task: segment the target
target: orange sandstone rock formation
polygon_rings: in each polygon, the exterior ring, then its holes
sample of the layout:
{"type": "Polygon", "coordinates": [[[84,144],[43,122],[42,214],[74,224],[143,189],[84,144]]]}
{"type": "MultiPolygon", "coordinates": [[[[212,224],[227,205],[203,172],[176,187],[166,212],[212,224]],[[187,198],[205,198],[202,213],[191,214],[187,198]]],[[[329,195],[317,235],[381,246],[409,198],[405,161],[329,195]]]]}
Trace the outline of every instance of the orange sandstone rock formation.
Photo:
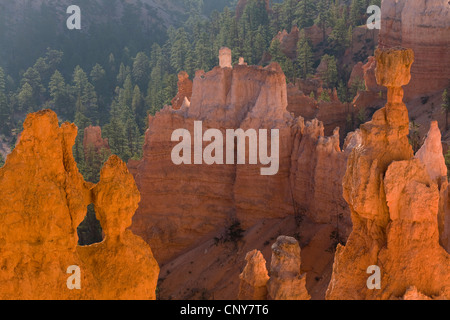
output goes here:
{"type": "Polygon", "coordinates": [[[186,72],[182,71],[178,74],[178,91],[177,95],[173,98],[171,102],[172,106],[173,109],[176,110],[180,109],[185,101],[185,99],[190,100],[192,95],[192,88],[193,84],[191,80],[190,81],[189,76],[186,72]]]}
{"type": "MultiPolygon", "coordinates": [[[[401,299],[411,287],[415,287],[420,293],[433,298],[449,297],[450,291],[450,257],[439,243],[438,215],[442,188],[429,174],[425,164],[418,159],[413,159],[413,153],[407,137],[409,125],[408,113],[403,101],[403,87],[410,81],[410,69],[414,60],[413,51],[404,49],[389,49],[376,51],[377,66],[376,75],[378,83],[388,88],[388,102],[386,107],[376,112],[371,121],[361,126],[362,144],[353,149],[350,156],[344,181],[344,196],[352,211],[353,230],[345,247],[339,246],[336,255],[332,278],[327,293],[327,299],[401,299]],[[381,267],[381,290],[370,290],[367,285],[368,276],[367,269],[373,265],[381,267]]],[[[433,159],[433,155],[420,154],[418,158],[433,159]]],[[[432,144],[432,136],[428,145],[432,144]]],[[[425,150],[431,149],[425,145],[425,150]]]]}
{"type": "Polygon", "coordinates": [[[448,198],[448,180],[447,175],[448,171],[444,156],[440,130],[436,121],[432,121],[431,127],[424,144],[421,149],[417,152],[416,157],[418,159],[423,163],[431,179],[438,185],[440,192],[440,198],[438,218],[440,240],[443,247],[448,251],[450,251],[450,216],[448,212],[448,206],[446,202],[448,198]]]}
{"type": "Polygon", "coordinates": [[[84,134],[83,147],[86,153],[87,151],[92,150],[99,154],[103,151],[102,150],[110,151],[109,142],[108,144],[108,139],[104,139],[102,138],[102,134],[101,127],[97,126],[90,126],[86,128],[85,127],[84,134]]]}
{"type": "MultiPolygon", "coordinates": [[[[85,249],[78,247],[77,227],[83,221],[89,204],[94,201],[100,210],[103,227],[108,231],[109,220],[114,220],[114,224],[126,227],[129,223],[116,213],[128,209],[121,204],[122,195],[112,191],[124,188],[134,195],[134,201],[137,205],[139,192],[131,187],[131,175],[128,180],[108,181],[108,175],[120,175],[125,170],[124,166],[113,165],[105,169],[109,174],[102,177],[102,181],[96,190],[101,189],[103,202],[95,200],[91,191],[92,185],[85,182],[78,170],[71,151],[78,131],[75,125],[66,123],[59,127],[57,117],[54,112],[47,110],[29,115],[24,123],[24,130],[15,149],[8,157],[5,166],[0,169],[0,184],[2,188],[2,196],[0,200],[0,262],[2,266],[0,273],[0,299],[55,299],[59,300],[116,298],[125,299],[132,298],[145,299],[154,298],[154,294],[143,295],[140,291],[137,295],[129,285],[129,281],[137,276],[133,273],[128,271],[130,258],[139,259],[146,257],[144,272],[148,278],[148,291],[154,291],[158,268],[152,257],[150,249],[137,240],[129,244],[127,253],[120,253],[120,246],[110,245],[103,253],[91,259],[99,258],[97,264],[91,264],[81,252],[85,249]],[[67,285],[70,275],[66,272],[70,266],[79,266],[81,289],[70,290],[67,285]],[[122,273],[105,277],[97,271],[103,268],[108,269],[113,268],[122,269],[122,273]],[[111,191],[101,187],[110,182],[111,191]],[[128,182],[128,185],[120,186],[116,183],[128,182]],[[108,295],[102,294],[106,290],[110,291],[108,295]],[[105,207],[104,202],[111,204],[105,207]]],[[[128,221],[131,217],[133,208],[129,208],[128,221]]]]}
{"type": "MultiPolygon", "coordinates": [[[[344,131],[347,126],[347,118],[351,110],[349,105],[340,102],[334,90],[329,93],[331,101],[319,101],[307,95],[296,86],[289,83],[287,87],[288,101],[288,105],[287,110],[295,115],[293,117],[302,117],[307,121],[311,121],[317,119],[324,123],[325,135],[333,135],[335,129],[338,127],[344,131]]],[[[309,92],[314,92],[316,97],[319,97],[323,89],[317,87],[309,92]]],[[[317,84],[320,86],[322,82],[318,81],[317,84]]],[[[300,85],[301,88],[304,85],[300,85]]]]}
{"type": "MultiPolygon", "coordinates": [[[[334,130],[334,135],[330,137],[326,137],[324,133],[324,125],[316,119],[305,124],[302,118],[299,118],[297,124],[294,128],[297,130],[294,136],[294,148],[292,152],[291,177],[292,192],[293,198],[296,204],[296,209],[305,214],[313,221],[324,224],[334,222],[341,213],[343,220],[350,218],[350,213],[344,199],[342,197],[342,182],[345,172],[345,165],[348,158],[348,154],[341,151],[340,144],[339,129],[334,130]]],[[[349,221],[341,221],[349,227],[350,223],[349,221]]],[[[347,236],[350,230],[346,230],[347,236]]]]}
{"type": "Polygon", "coordinates": [[[359,81],[364,81],[364,65],[362,62],[358,62],[353,68],[351,73],[350,78],[348,82],[348,86],[349,88],[351,87],[359,81]]]}
{"type": "Polygon", "coordinates": [[[105,239],[102,243],[80,248],[77,250],[98,283],[99,291],[96,295],[96,299],[109,300],[139,299],[148,300],[156,300],[155,290],[159,273],[159,267],[152,254],[151,248],[140,238],[127,229],[131,226],[134,213],[138,207],[140,196],[133,177],[128,171],[126,164],[116,156],[112,156],[105,164],[101,172],[100,182],[92,190],[96,213],[105,234],[105,239]]]}
{"type": "Polygon", "coordinates": [[[391,48],[397,46],[412,48],[415,53],[415,62],[411,70],[413,76],[410,84],[405,87],[405,99],[425,96],[445,89],[449,84],[450,64],[446,62],[450,61],[450,6],[447,0],[417,0],[413,1],[401,0],[384,0],[381,6],[382,14],[379,46],[383,48],[391,48]]]}
{"type": "Polygon", "coordinates": [[[242,300],[310,300],[311,298],[306,288],[306,274],[301,274],[301,250],[298,242],[294,238],[285,236],[280,236],[272,247],[272,256],[270,270],[270,279],[267,273],[266,262],[261,252],[257,250],[249,252],[246,257],[247,264],[240,276],[240,281],[239,299],[242,300]]]}
{"type": "Polygon", "coordinates": [[[256,250],[248,253],[246,257],[247,264],[240,276],[240,285],[238,299],[241,300],[266,300],[268,292],[267,289],[267,283],[269,279],[268,272],[266,266],[266,261],[260,251],[256,250]]]}
{"type": "Polygon", "coordinates": [[[272,247],[272,257],[270,271],[270,278],[267,285],[268,289],[269,299],[278,300],[310,300],[311,298],[306,289],[306,275],[301,275],[301,262],[300,247],[298,243],[295,239],[290,237],[280,236],[272,247]]]}
{"type": "MultiPolygon", "coordinates": [[[[332,181],[339,181],[342,171],[334,168],[340,164],[324,160],[328,153],[343,153],[331,143],[326,143],[320,130],[314,139],[320,140],[321,149],[320,164],[324,168],[313,171],[297,170],[291,166],[301,164],[293,160],[293,150],[297,155],[306,149],[297,146],[309,133],[300,131],[294,118],[287,110],[287,93],[285,77],[279,65],[274,63],[265,68],[243,65],[228,66],[229,57],[225,56],[221,67],[217,67],[207,73],[198,70],[194,79],[193,92],[190,103],[177,110],[167,107],[149,119],[149,126],[144,147],[144,158],[139,165],[133,165],[137,184],[142,196],[140,206],[134,219],[132,229],[150,244],[158,261],[164,264],[193,247],[217,235],[238,220],[245,231],[263,219],[281,219],[294,215],[302,203],[296,204],[293,195],[294,188],[301,188],[302,181],[311,180],[315,173],[322,174],[332,181]],[[171,159],[171,153],[176,143],[171,142],[172,132],[181,128],[193,132],[194,121],[203,121],[203,132],[211,128],[218,129],[223,133],[228,129],[268,129],[278,129],[280,134],[279,159],[279,172],[273,176],[262,176],[260,172],[261,165],[174,165],[171,159]],[[301,174],[306,174],[309,178],[301,179],[301,174]],[[296,171],[296,179],[290,178],[296,171]]],[[[304,186],[310,192],[336,195],[333,199],[341,197],[341,185],[335,183],[328,185],[324,181],[320,191],[310,184],[304,186]]],[[[326,216],[335,216],[335,207],[321,201],[325,204],[315,211],[326,210],[322,214],[322,221],[331,221],[326,216]]],[[[336,202],[345,204],[342,199],[336,202]]],[[[229,52],[221,49],[222,54],[229,52]]]]}

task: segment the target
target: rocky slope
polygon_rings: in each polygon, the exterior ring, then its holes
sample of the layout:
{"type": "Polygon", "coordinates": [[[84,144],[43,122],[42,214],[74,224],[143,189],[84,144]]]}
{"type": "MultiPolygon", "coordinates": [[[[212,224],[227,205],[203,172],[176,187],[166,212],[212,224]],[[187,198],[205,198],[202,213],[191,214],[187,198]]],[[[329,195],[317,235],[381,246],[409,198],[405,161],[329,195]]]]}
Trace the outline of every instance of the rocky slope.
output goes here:
{"type": "Polygon", "coordinates": [[[71,153],[77,133],[75,125],[66,123],[59,127],[56,114],[48,110],[28,115],[19,143],[8,157],[5,166],[0,169],[0,181],[3,195],[0,199],[0,248],[1,254],[0,299],[71,299],[154,299],[159,268],[147,244],[127,230],[139,201],[139,193],[131,175],[122,161],[114,156],[107,162],[101,174],[101,182],[96,186],[84,182],[71,153]],[[77,228],[86,215],[87,207],[90,203],[94,204],[106,236],[105,241],[93,247],[78,247],[77,228]],[[81,290],[69,290],[67,283],[70,274],[66,273],[70,266],[79,266],[81,274],[81,290]],[[130,279],[137,285],[130,286],[130,279]]]}

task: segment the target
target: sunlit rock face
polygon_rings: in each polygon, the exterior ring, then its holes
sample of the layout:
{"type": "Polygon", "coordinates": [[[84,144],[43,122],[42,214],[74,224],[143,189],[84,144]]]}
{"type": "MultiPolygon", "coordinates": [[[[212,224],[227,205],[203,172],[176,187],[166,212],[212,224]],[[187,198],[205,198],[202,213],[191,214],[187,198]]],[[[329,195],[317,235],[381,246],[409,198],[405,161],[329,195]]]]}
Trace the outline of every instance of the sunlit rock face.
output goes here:
{"type": "Polygon", "coordinates": [[[66,123],[60,127],[55,113],[48,110],[28,115],[24,125],[24,129],[19,142],[14,150],[8,157],[5,166],[0,169],[0,184],[2,188],[2,196],[0,200],[0,262],[2,266],[0,273],[0,299],[55,299],[59,300],[72,299],[150,299],[155,298],[156,281],[159,269],[149,247],[141,240],[126,230],[139,200],[139,193],[124,163],[114,157],[106,165],[102,173],[102,180],[98,186],[93,189],[93,185],[85,182],[79,172],[71,151],[78,131],[75,125],[66,123]],[[77,228],[85,217],[89,203],[94,203],[107,236],[101,251],[78,247],[77,228]],[[80,289],[69,290],[67,269],[71,266],[77,266],[80,271],[80,289]],[[129,280],[134,279],[147,283],[146,291],[139,291],[129,286],[129,280]],[[139,260],[144,273],[133,273],[129,266],[130,259],[139,260]],[[113,270],[114,274],[104,275],[102,269],[113,270]],[[121,240],[114,242],[108,239],[111,235],[121,240]],[[91,255],[84,255],[85,250],[91,250],[91,255]],[[118,230],[111,233],[109,229],[118,230]]]}
{"type": "Polygon", "coordinates": [[[240,285],[238,299],[241,300],[267,300],[267,284],[269,277],[266,265],[266,261],[260,251],[255,250],[248,253],[246,257],[247,264],[240,276],[240,285]]]}
{"type": "MultiPolygon", "coordinates": [[[[403,102],[403,86],[407,85],[410,79],[410,69],[414,60],[414,54],[411,49],[391,49],[377,50],[376,55],[377,62],[376,77],[379,84],[388,88],[388,102],[386,107],[376,112],[371,121],[361,126],[362,144],[355,148],[350,156],[344,181],[344,196],[352,211],[353,230],[345,247],[341,246],[337,250],[332,279],[327,292],[327,299],[401,299],[412,286],[422,294],[432,298],[448,297],[450,293],[450,257],[441,245],[438,219],[443,188],[447,185],[439,182],[433,170],[427,170],[430,162],[439,163],[432,146],[436,134],[433,129],[424,148],[415,159],[407,137],[409,126],[408,112],[403,102]],[[381,290],[370,290],[367,285],[369,267],[374,265],[381,267],[381,290]]],[[[443,170],[436,175],[444,174],[443,170]]]]}

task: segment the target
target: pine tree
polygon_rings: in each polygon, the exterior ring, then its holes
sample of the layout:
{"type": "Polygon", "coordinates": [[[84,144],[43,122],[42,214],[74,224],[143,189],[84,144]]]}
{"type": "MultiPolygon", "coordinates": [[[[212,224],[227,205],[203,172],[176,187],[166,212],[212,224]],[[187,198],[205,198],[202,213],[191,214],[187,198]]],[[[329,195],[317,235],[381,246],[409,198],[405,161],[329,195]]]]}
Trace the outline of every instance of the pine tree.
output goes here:
{"type": "Polygon", "coordinates": [[[326,30],[330,25],[330,0],[319,0],[318,4],[317,5],[317,17],[316,21],[317,25],[321,28],[322,32],[323,45],[325,46],[326,38],[326,30]]]}
{"type": "Polygon", "coordinates": [[[45,93],[45,89],[43,86],[40,74],[39,73],[35,68],[28,68],[26,72],[25,72],[21,81],[22,88],[25,83],[27,83],[31,87],[32,93],[32,103],[33,107],[37,107],[42,101],[43,100],[43,96],[41,96],[45,93]]]}
{"type": "Polygon", "coordinates": [[[131,77],[132,76],[128,75],[124,83],[124,88],[120,91],[119,98],[119,102],[122,107],[126,106],[131,107],[133,96],[133,86],[132,82],[131,77]]]}
{"type": "Polygon", "coordinates": [[[267,47],[267,42],[265,37],[264,36],[264,30],[262,26],[260,26],[257,31],[256,34],[254,42],[254,47],[253,45],[254,53],[255,63],[259,62],[262,58],[267,47]]]}
{"type": "Polygon", "coordinates": [[[172,68],[173,68],[176,74],[186,69],[186,60],[187,54],[191,49],[190,42],[189,44],[188,36],[184,28],[179,28],[176,32],[172,39],[170,39],[172,45],[170,55],[170,63],[172,68]]]}
{"type": "Polygon", "coordinates": [[[29,83],[25,82],[22,86],[18,93],[17,98],[18,103],[19,111],[33,112],[37,110],[37,106],[34,99],[33,94],[33,89],[29,83]]]}
{"type": "Polygon", "coordinates": [[[109,57],[108,58],[109,67],[111,72],[115,72],[116,68],[115,62],[115,58],[113,53],[110,53],[109,57]]]}
{"type": "Polygon", "coordinates": [[[130,69],[127,65],[126,67],[123,63],[121,63],[119,68],[119,72],[117,76],[117,86],[121,87],[123,84],[126,78],[131,74],[130,69]]]}
{"type": "Polygon", "coordinates": [[[153,69],[150,76],[150,80],[148,86],[147,94],[146,99],[146,103],[148,107],[150,113],[154,115],[158,111],[163,107],[164,103],[164,98],[162,92],[163,87],[162,84],[163,77],[162,70],[161,61],[159,61],[153,69]]]}
{"type": "Polygon", "coordinates": [[[8,131],[10,123],[11,110],[8,104],[8,100],[6,94],[6,83],[5,74],[2,68],[0,66],[0,129],[3,134],[6,134],[8,131]]]}
{"type": "Polygon", "coordinates": [[[86,74],[80,66],[77,66],[74,71],[73,78],[73,86],[72,88],[74,96],[76,100],[76,111],[81,113],[88,118],[96,122],[98,119],[98,112],[97,97],[94,86],[89,82],[86,74]]]}
{"type": "Polygon", "coordinates": [[[135,85],[133,92],[132,105],[131,103],[132,110],[135,115],[135,119],[137,124],[141,131],[143,131],[145,127],[147,121],[146,116],[146,111],[144,107],[144,102],[141,91],[138,85],[135,85]]]}
{"type": "Polygon", "coordinates": [[[96,85],[99,84],[104,78],[106,74],[105,70],[102,67],[102,66],[97,63],[93,68],[90,73],[91,80],[95,86],[96,85]]]}
{"type": "Polygon", "coordinates": [[[290,30],[292,27],[296,22],[297,17],[296,15],[297,11],[297,7],[299,3],[298,0],[286,0],[282,3],[281,8],[281,17],[280,19],[282,23],[282,27],[283,29],[290,30]]]}
{"type": "Polygon", "coordinates": [[[338,79],[338,73],[336,61],[335,56],[325,55],[322,58],[322,63],[326,65],[326,68],[324,72],[322,72],[320,76],[323,82],[325,87],[330,89],[336,87],[336,86],[338,79]]]}
{"type": "Polygon", "coordinates": [[[446,115],[446,131],[450,130],[449,129],[449,123],[450,105],[450,94],[448,90],[444,90],[442,97],[442,108],[446,115]]]}
{"type": "Polygon", "coordinates": [[[84,136],[84,132],[85,128],[86,128],[92,124],[91,120],[84,115],[80,112],[76,110],[74,122],[78,129],[78,133],[73,150],[74,159],[78,165],[80,172],[84,172],[86,169],[84,149],[83,144],[84,136]]]}
{"type": "Polygon", "coordinates": [[[281,44],[280,40],[276,39],[275,39],[271,44],[269,48],[269,52],[272,58],[272,61],[275,61],[279,63],[282,63],[283,60],[284,62],[285,56],[281,49],[281,44]]]}
{"type": "Polygon", "coordinates": [[[297,62],[299,69],[301,78],[306,79],[309,75],[313,73],[314,56],[311,48],[303,30],[300,34],[299,40],[297,46],[297,54],[298,52],[297,62]]]}
{"type": "Polygon", "coordinates": [[[150,70],[150,64],[149,59],[145,53],[143,52],[139,52],[134,59],[132,73],[134,82],[140,86],[144,86],[148,83],[150,70]]]}
{"type": "Polygon", "coordinates": [[[352,2],[350,8],[350,15],[349,20],[350,18],[350,23],[354,26],[358,26],[362,24],[363,24],[363,17],[368,6],[365,0],[352,0],[352,2]]]}
{"type": "Polygon", "coordinates": [[[104,134],[108,139],[109,145],[111,149],[112,154],[118,155],[122,160],[129,159],[129,153],[126,136],[125,135],[125,129],[124,124],[122,118],[122,113],[120,109],[118,101],[113,101],[111,106],[110,117],[110,121],[104,128],[104,134]]]}
{"type": "Polygon", "coordinates": [[[195,61],[194,62],[194,69],[197,70],[209,70],[211,66],[211,46],[208,46],[208,38],[207,33],[203,32],[195,44],[194,54],[193,57],[195,61]]]}
{"type": "Polygon", "coordinates": [[[295,12],[297,17],[297,26],[301,29],[306,27],[310,27],[314,24],[314,20],[316,8],[315,1],[313,0],[300,0],[297,5],[296,7],[296,11],[295,12]]]}
{"type": "Polygon", "coordinates": [[[70,103],[70,96],[69,92],[62,75],[57,69],[52,76],[49,83],[49,90],[51,99],[51,103],[54,108],[56,113],[60,116],[64,115],[69,116],[73,115],[67,109],[70,103]]]}
{"type": "Polygon", "coordinates": [[[330,34],[329,38],[331,41],[334,48],[334,50],[337,54],[342,55],[345,51],[345,50],[349,45],[350,44],[348,30],[345,19],[346,18],[342,17],[338,19],[337,18],[336,24],[333,29],[332,33],[330,34]]]}
{"type": "Polygon", "coordinates": [[[319,101],[322,102],[330,102],[331,100],[330,96],[326,90],[324,90],[321,93],[320,97],[319,95],[319,101]]]}

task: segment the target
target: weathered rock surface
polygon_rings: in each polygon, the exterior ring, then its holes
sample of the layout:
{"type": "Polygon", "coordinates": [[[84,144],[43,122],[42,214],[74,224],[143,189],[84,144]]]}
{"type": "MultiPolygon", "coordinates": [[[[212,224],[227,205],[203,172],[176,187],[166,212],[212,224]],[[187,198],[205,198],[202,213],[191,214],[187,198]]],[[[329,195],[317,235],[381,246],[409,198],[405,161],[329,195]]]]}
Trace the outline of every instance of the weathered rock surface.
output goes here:
{"type": "Polygon", "coordinates": [[[448,179],[447,175],[448,171],[443,153],[442,138],[437,122],[433,121],[431,124],[430,130],[423,146],[417,153],[415,157],[420,160],[425,167],[431,179],[438,185],[440,192],[440,198],[438,218],[440,238],[441,243],[448,252],[450,248],[449,236],[450,234],[450,216],[448,212],[446,212],[448,209],[447,198],[448,200],[448,179]]]}
{"type": "Polygon", "coordinates": [[[324,127],[322,123],[316,120],[306,123],[299,117],[294,138],[294,149],[292,153],[291,176],[292,193],[296,206],[297,211],[305,214],[314,221],[325,224],[337,221],[340,214],[348,227],[349,225],[350,212],[342,196],[342,181],[345,173],[345,169],[348,155],[340,150],[340,145],[339,130],[336,129],[333,136],[327,138],[324,134],[324,127]]]}
{"type": "Polygon", "coordinates": [[[440,185],[447,180],[447,175],[448,171],[443,153],[442,138],[437,122],[433,121],[431,124],[431,127],[424,144],[420,150],[416,154],[416,158],[420,160],[425,166],[431,179],[440,185]]]}
{"type": "MultiPolygon", "coordinates": [[[[15,149],[8,157],[5,166],[0,169],[0,183],[2,187],[2,196],[0,200],[0,262],[2,266],[0,273],[0,299],[31,299],[46,300],[121,298],[150,299],[151,295],[134,294],[132,289],[124,282],[137,276],[128,271],[129,259],[138,257],[132,250],[142,251],[141,255],[152,261],[151,250],[141,241],[135,240],[128,253],[117,255],[114,260],[106,260],[120,249],[116,246],[109,246],[98,260],[98,264],[91,264],[78,251],[85,249],[77,247],[77,228],[85,217],[88,205],[93,202],[92,185],[85,182],[78,170],[72,154],[77,132],[75,125],[66,123],[59,127],[57,117],[54,112],[47,110],[29,115],[24,123],[24,130],[15,149]],[[66,273],[69,266],[78,266],[81,271],[81,290],[69,290],[66,284],[70,274],[66,273]],[[114,277],[106,278],[96,272],[102,268],[107,269],[113,267],[122,269],[123,280],[114,277]],[[109,295],[102,295],[103,290],[109,290],[109,295]]],[[[115,192],[103,192],[104,201],[113,205],[105,208],[104,203],[98,203],[100,209],[113,210],[102,212],[103,224],[113,218],[115,224],[123,226],[128,224],[111,207],[116,204],[116,209],[122,211],[121,199],[115,192]]],[[[159,270],[156,264],[147,264],[146,276],[155,281],[159,270]]],[[[111,191],[117,188],[129,188],[128,194],[132,193],[135,198],[140,196],[137,190],[115,184],[120,180],[110,184],[111,191]]],[[[116,166],[107,169],[111,175],[123,174],[116,166]]],[[[100,186],[110,183],[104,174],[100,186]]],[[[154,292],[155,288],[149,281],[148,290],[154,292]]],[[[107,231],[108,225],[102,225],[107,231]]]]}
{"type": "MultiPolygon", "coordinates": [[[[413,50],[392,49],[376,51],[377,66],[376,75],[378,83],[388,88],[388,102],[386,107],[376,112],[371,121],[361,126],[362,144],[352,150],[347,167],[347,172],[344,179],[344,196],[352,211],[353,230],[345,247],[339,246],[336,255],[332,278],[327,293],[327,299],[401,299],[410,287],[416,287],[418,291],[430,297],[448,297],[450,290],[450,257],[439,243],[438,213],[441,201],[441,187],[430,176],[424,164],[419,159],[413,159],[412,149],[408,141],[409,121],[407,109],[403,102],[403,86],[410,82],[410,69],[414,59],[413,50]],[[368,290],[366,268],[374,265],[381,266],[381,290],[368,290]]],[[[433,132],[425,149],[430,150],[433,138],[433,132]]],[[[431,159],[432,155],[421,155],[422,159],[431,159]]]]}
{"type": "Polygon", "coordinates": [[[97,154],[101,154],[105,152],[110,154],[110,150],[109,143],[107,138],[103,139],[102,134],[101,127],[97,126],[90,126],[84,129],[84,134],[83,147],[86,157],[91,150],[97,154]]]}
{"type": "MultiPolygon", "coordinates": [[[[205,240],[215,236],[237,220],[245,231],[263,219],[280,219],[294,215],[298,207],[293,198],[293,189],[303,187],[290,185],[310,179],[315,173],[303,171],[299,172],[291,166],[300,164],[293,160],[293,150],[300,150],[295,144],[301,144],[303,135],[292,115],[287,110],[287,93],[285,77],[279,65],[275,63],[265,68],[242,65],[231,67],[217,67],[208,73],[197,71],[190,104],[177,110],[167,107],[150,119],[144,147],[144,159],[136,168],[136,182],[143,197],[131,228],[150,244],[158,261],[163,264],[205,240]],[[193,134],[194,121],[202,121],[203,131],[212,128],[218,129],[225,135],[225,129],[258,129],[279,130],[279,172],[273,176],[261,176],[261,165],[174,165],[171,159],[171,151],[177,143],[171,142],[172,133],[177,129],[186,129],[193,134]],[[296,180],[291,179],[292,172],[296,172],[296,180]],[[309,177],[302,180],[303,173],[309,177]]],[[[326,154],[342,152],[319,142],[324,147],[319,165],[325,167],[320,172],[337,182],[342,171],[333,169],[335,164],[325,161],[326,154]]],[[[327,186],[325,181],[321,186],[323,193],[337,195],[332,199],[341,197],[341,185],[336,183],[327,186]]],[[[334,216],[336,208],[326,204],[315,211],[323,210],[321,220],[329,222],[325,215],[334,216]]],[[[316,189],[308,183],[308,192],[316,189]]],[[[317,147],[311,146],[311,151],[317,147]]]]}
{"type": "Polygon", "coordinates": [[[238,299],[241,300],[267,300],[267,284],[269,277],[266,265],[266,261],[260,251],[255,250],[248,253],[246,257],[247,264],[240,276],[240,285],[238,299]]]}
{"type": "Polygon", "coordinates": [[[267,271],[266,262],[261,252],[257,250],[252,251],[247,254],[246,259],[247,263],[240,277],[240,281],[239,300],[310,300],[311,298],[306,288],[306,274],[301,272],[301,250],[298,241],[291,237],[283,236],[279,236],[276,242],[272,247],[272,254],[270,270],[270,279],[267,271]]]}
{"type": "Polygon", "coordinates": [[[189,79],[189,75],[185,72],[183,71],[178,74],[178,92],[176,96],[172,99],[171,103],[174,110],[179,110],[182,106],[186,98],[189,102],[190,101],[192,94],[192,88],[193,84],[191,80],[189,79]]]}
{"type": "Polygon", "coordinates": [[[382,4],[382,23],[380,35],[380,47],[390,48],[400,46],[411,48],[415,51],[415,62],[411,70],[412,80],[410,84],[405,87],[405,98],[408,100],[412,98],[425,96],[448,87],[448,75],[450,71],[450,64],[443,61],[450,61],[450,19],[450,6],[447,0],[419,0],[415,1],[397,0],[385,0],[382,4]]]}
{"type": "Polygon", "coordinates": [[[353,67],[348,84],[349,89],[353,85],[358,83],[356,82],[360,82],[364,81],[364,64],[361,62],[359,62],[353,67]]]}
{"type": "MultiPolygon", "coordinates": [[[[327,93],[330,95],[331,101],[318,101],[303,92],[299,87],[305,87],[302,83],[298,87],[289,83],[287,87],[288,101],[288,105],[287,110],[295,115],[293,117],[302,117],[306,121],[312,121],[316,119],[323,123],[325,136],[333,135],[334,131],[338,126],[343,132],[347,126],[347,119],[351,111],[350,106],[339,101],[334,90],[327,93]]],[[[319,97],[322,91],[322,89],[311,85],[308,89],[315,93],[315,97],[319,97]]],[[[346,137],[342,136],[341,141],[346,137]]],[[[319,80],[317,84],[321,83],[319,80]]]]}
{"type": "Polygon", "coordinates": [[[267,285],[269,297],[269,299],[278,300],[310,300],[311,298],[306,289],[306,275],[301,275],[301,249],[296,239],[290,237],[280,236],[272,247],[272,257],[270,271],[270,278],[267,285]]]}
{"type": "Polygon", "coordinates": [[[79,247],[77,251],[86,265],[91,271],[99,286],[99,292],[95,294],[97,299],[108,300],[126,300],[131,299],[152,300],[156,299],[155,291],[159,274],[159,267],[153,256],[151,249],[141,238],[135,235],[128,229],[132,223],[132,217],[138,207],[140,196],[133,177],[129,172],[125,163],[116,156],[112,156],[105,164],[101,172],[100,181],[92,190],[96,213],[97,217],[101,224],[106,238],[102,243],[84,247],[79,247]]]}
{"type": "Polygon", "coordinates": [[[296,59],[297,57],[297,44],[299,40],[300,32],[297,26],[293,26],[290,32],[285,31],[287,30],[280,31],[274,39],[280,41],[280,46],[282,51],[288,58],[292,59],[296,59]]]}
{"type": "Polygon", "coordinates": [[[207,73],[199,71],[195,77],[191,105],[176,111],[168,107],[150,119],[144,147],[144,158],[138,169],[136,180],[142,195],[142,200],[133,224],[133,230],[149,242],[158,260],[163,262],[199,241],[205,236],[215,234],[228,225],[230,221],[237,218],[245,229],[258,220],[266,217],[275,218],[293,214],[289,180],[292,144],[291,131],[292,116],[286,111],[287,104],[286,83],[283,72],[276,63],[264,68],[243,65],[232,68],[223,68],[217,67],[207,73]],[[273,176],[260,176],[261,165],[187,165],[175,166],[171,160],[171,152],[176,143],[170,142],[173,131],[181,128],[189,130],[193,134],[194,121],[202,121],[204,131],[210,128],[220,129],[225,136],[225,129],[269,129],[278,129],[280,134],[279,173],[273,176]],[[176,201],[170,200],[171,195],[176,196],[176,201]]]}

